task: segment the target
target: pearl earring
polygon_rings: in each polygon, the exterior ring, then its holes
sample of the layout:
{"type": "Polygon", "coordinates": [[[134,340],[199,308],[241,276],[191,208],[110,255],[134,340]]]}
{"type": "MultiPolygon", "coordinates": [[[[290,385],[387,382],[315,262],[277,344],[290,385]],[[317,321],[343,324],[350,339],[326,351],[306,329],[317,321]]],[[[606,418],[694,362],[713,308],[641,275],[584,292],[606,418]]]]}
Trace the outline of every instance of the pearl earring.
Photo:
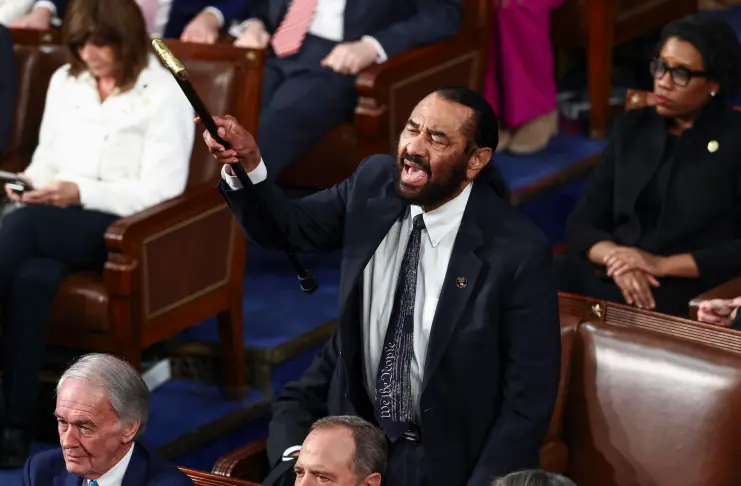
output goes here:
{"type": "Polygon", "coordinates": [[[710,94],[713,98],[716,94],[716,93],[715,91],[711,91],[710,94]]]}

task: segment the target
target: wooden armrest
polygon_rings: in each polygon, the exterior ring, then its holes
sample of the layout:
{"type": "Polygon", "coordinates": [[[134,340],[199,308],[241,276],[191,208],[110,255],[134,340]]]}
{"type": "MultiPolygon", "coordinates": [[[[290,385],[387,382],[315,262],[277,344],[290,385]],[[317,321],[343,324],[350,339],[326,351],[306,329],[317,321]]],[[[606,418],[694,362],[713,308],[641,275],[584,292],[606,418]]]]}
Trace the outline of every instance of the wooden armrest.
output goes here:
{"type": "Polygon", "coordinates": [[[356,91],[360,97],[368,97],[383,103],[388,101],[389,87],[396,82],[405,81],[412,77],[434,76],[435,72],[425,73],[468,52],[480,50],[471,35],[460,34],[450,39],[413,49],[393,57],[382,63],[373,65],[360,72],[356,79],[356,91]]]}
{"type": "Polygon", "coordinates": [[[741,277],[738,277],[723,284],[707,291],[697,296],[690,301],[689,306],[690,317],[695,320],[697,319],[697,315],[699,304],[703,301],[715,299],[730,299],[741,296],[741,277]]]}
{"type": "Polygon", "coordinates": [[[256,483],[250,482],[218,475],[206,472],[183,467],[178,468],[192,479],[196,486],[260,486],[256,483]]]}
{"type": "Polygon", "coordinates": [[[157,205],[128,217],[119,219],[110,226],[106,232],[105,237],[108,250],[113,253],[138,254],[144,239],[148,236],[166,227],[181,224],[190,218],[226,203],[213,185],[205,184],[189,190],[180,196],[163,202],[157,205]]]}
{"type": "Polygon", "coordinates": [[[248,444],[221,457],[217,460],[212,469],[213,473],[219,475],[238,478],[253,481],[260,481],[266,477],[269,471],[269,467],[266,448],[268,439],[264,438],[248,444]]]}
{"type": "Polygon", "coordinates": [[[29,165],[31,158],[29,155],[19,150],[18,150],[3,154],[0,158],[0,170],[12,172],[22,172],[29,165]]]}
{"type": "MultiPolygon", "coordinates": [[[[235,231],[231,216],[222,197],[212,185],[206,184],[188,190],[182,195],[128,217],[117,220],[106,230],[105,239],[109,253],[104,273],[104,278],[109,293],[125,296],[131,295],[138,288],[140,281],[132,272],[138,268],[148,273],[150,281],[155,274],[162,278],[163,272],[170,275],[186,266],[195,265],[217,268],[222,268],[231,257],[229,236],[235,231]],[[179,246],[177,254],[166,249],[174,244],[179,246]],[[178,254],[188,256],[186,261],[178,260],[178,254]],[[202,238],[193,235],[209,235],[202,238]]],[[[200,281],[190,283],[190,287],[201,285],[200,281]]],[[[213,276],[202,275],[205,279],[213,276]]],[[[194,277],[202,274],[195,272],[194,277]]]]}

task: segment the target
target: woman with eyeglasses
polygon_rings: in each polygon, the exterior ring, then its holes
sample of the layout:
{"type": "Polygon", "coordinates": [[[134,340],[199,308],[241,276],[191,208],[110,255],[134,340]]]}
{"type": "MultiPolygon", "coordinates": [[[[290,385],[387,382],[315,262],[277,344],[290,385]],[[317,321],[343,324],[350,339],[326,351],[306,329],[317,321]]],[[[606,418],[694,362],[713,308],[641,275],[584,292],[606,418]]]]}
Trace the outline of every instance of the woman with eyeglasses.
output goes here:
{"type": "Polygon", "coordinates": [[[741,88],[741,47],[732,28],[720,19],[690,17],[673,22],[665,27],[650,69],[654,79],[653,106],[626,112],[615,123],[610,141],[584,190],[567,226],[568,255],[563,262],[562,290],[612,301],[622,301],[638,307],[676,315],[686,315],[690,298],[741,274],[741,113],[733,109],[728,102],[741,88]]]}

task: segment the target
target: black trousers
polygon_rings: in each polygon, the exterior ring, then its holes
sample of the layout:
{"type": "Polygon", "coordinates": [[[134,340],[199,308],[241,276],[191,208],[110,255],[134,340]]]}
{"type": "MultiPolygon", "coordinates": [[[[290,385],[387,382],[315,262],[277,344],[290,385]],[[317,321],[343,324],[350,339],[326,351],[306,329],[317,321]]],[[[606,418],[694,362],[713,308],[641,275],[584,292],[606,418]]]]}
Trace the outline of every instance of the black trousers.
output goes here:
{"type": "Polygon", "coordinates": [[[382,482],[383,486],[426,486],[428,483],[425,477],[423,464],[424,458],[424,450],[422,442],[414,442],[403,439],[399,439],[397,442],[389,445],[389,449],[387,469],[382,482]]]}
{"type": "Polygon", "coordinates": [[[320,65],[321,60],[328,55],[337,43],[307,34],[299,53],[280,59],[271,54],[265,63],[258,136],[258,145],[268,170],[268,178],[273,179],[285,168],[298,161],[299,157],[328,131],[344,122],[352,120],[356,99],[355,76],[342,75],[320,65]]]}
{"type": "Polygon", "coordinates": [[[0,321],[2,325],[2,344],[3,390],[5,398],[5,414],[2,425],[31,431],[35,413],[39,386],[38,376],[42,366],[51,307],[59,286],[70,271],[101,268],[106,259],[104,233],[117,216],[75,207],[63,209],[44,205],[30,205],[16,210],[4,217],[0,223],[0,321]]]}

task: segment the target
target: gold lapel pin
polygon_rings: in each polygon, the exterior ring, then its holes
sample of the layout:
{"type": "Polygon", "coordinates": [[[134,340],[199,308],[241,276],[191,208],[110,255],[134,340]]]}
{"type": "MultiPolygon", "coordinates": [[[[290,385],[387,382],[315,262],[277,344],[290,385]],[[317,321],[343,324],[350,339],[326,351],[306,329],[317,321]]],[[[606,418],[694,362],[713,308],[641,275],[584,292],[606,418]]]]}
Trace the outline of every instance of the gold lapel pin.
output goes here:
{"type": "Polygon", "coordinates": [[[715,153],[719,148],[719,144],[717,140],[712,140],[708,143],[707,148],[708,152],[713,153],[715,153]]]}
{"type": "Polygon", "coordinates": [[[456,286],[461,289],[465,289],[467,286],[467,279],[464,277],[458,277],[456,280],[456,286]]]}

